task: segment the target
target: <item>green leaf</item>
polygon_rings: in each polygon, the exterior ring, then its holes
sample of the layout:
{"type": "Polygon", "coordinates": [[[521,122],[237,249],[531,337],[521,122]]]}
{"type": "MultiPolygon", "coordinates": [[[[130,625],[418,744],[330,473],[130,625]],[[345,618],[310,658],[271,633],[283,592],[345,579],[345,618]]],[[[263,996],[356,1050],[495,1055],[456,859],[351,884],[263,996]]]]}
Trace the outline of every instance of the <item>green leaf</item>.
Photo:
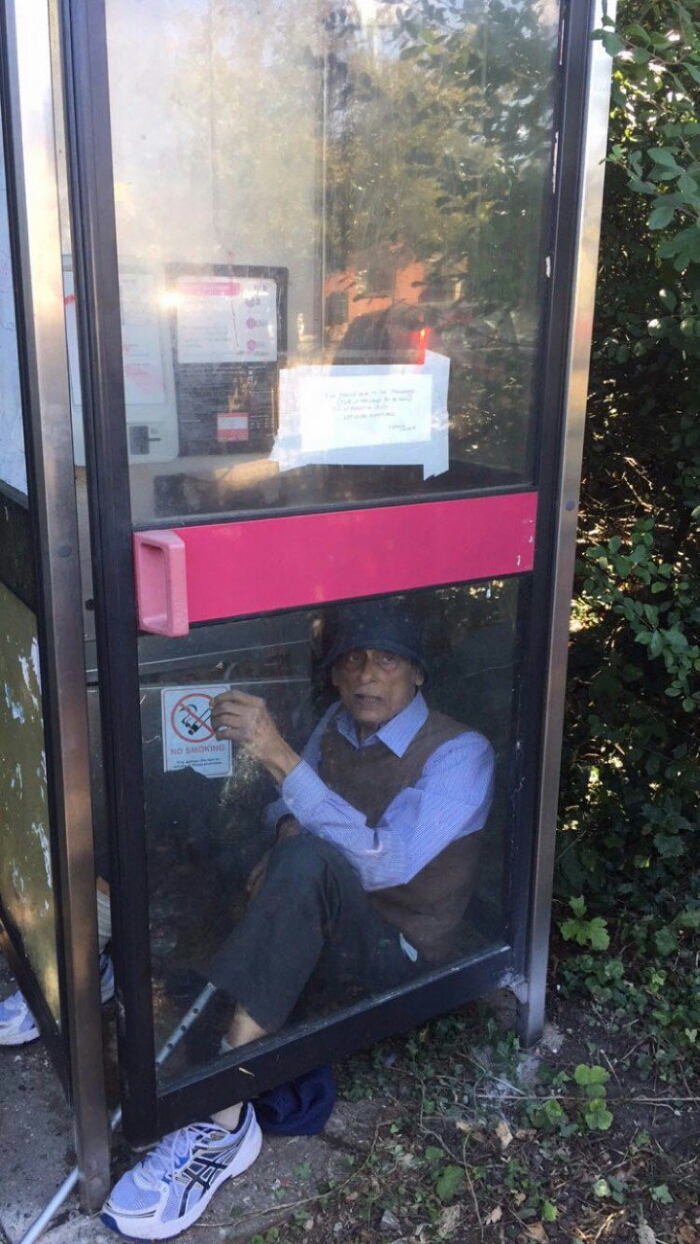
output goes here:
{"type": "Polygon", "coordinates": [[[454,1164],[450,1164],[444,1168],[435,1185],[435,1191],[440,1200],[448,1204],[463,1190],[465,1183],[464,1169],[454,1164]]]}
{"type": "Polygon", "coordinates": [[[585,946],[587,939],[587,931],[584,923],[578,920],[572,919],[562,921],[559,928],[565,941],[574,941],[581,946],[585,946]]]}
{"type": "Polygon", "coordinates": [[[631,23],[626,29],[626,35],[629,40],[635,40],[648,46],[649,41],[649,37],[648,33],[642,25],[638,23],[631,23]]]}
{"type": "Polygon", "coordinates": [[[651,636],[651,639],[649,645],[649,653],[651,658],[657,657],[663,649],[663,641],[661,633],[658,631],[654,631],[651,636]]]}
{"type": "Polygon", "coordinates": [[[651,1196],[657,1203],[664,1204],[672,1204],[674,1199],[665,1183],[651,1188],[651,1196]]]}
{"type": "Polygon", "coordinates": [[[667,860],[678,859],[685,854],[685,848],[682,840],[677,833],[669,834],[665,834],[660,832],[654,835],[654,844],[661,858],[667,860]]]}
{"type": "Polygon", "coordinates": [[[442,1161],[445,1155],[443,1150],[436,1146],[430,1145],[425,1148],[424,1156],[427,1161],[431,1163],[442,1161]]]}
{"type": "Polygon", "coordinates": [[[658,951],[663,955],[670,955],[676,952],[678,948],[678,940],[676,932],[672,928],[665,926],[657,931],[655,935],[655,941],[658,951]]]}
{"type": "Polygon", "coordinates": [[[648,220],[648,226],[650,230],[659,230],[665,228],[671,221],[675,214],[675,206],[671,205],[661,204],[650,213],[648,220]]]}
{"type": "Polygon", "coordinates": [[[609,1073],[605,1069],[599,1065],[595,1065],[589,1066],[584,1064],[580,1064],[575,1068],[574,1075],[575,1082],[580,1086],[601,1086],[606,1084],[610,1077],[609,1073]]]}
{"type": "Polygon", "coordinates": [[[605,926],[605,920],[601,917],[596,917],[589,921],[589,939],[591,947],[596,950],[606,950],[609,946],[610,942],[610,938],[605,926]]]}
{"type": "Polygon", "coordinates": [[[612,32],[604,31],[601,36],[602,42],[605,49],[611,57],[615,57],[625,50],[626,45],[623,41],[616,33],[612,32]]]}
{"type": "Polygon", "coordinates": [[[588,1102],[583,1113],[587,1126],[592,1130],[609,1130],[613,1121],[613,1116],[611,1112],[607,1107],[604,1099],[600,1098],[596,1098],[588,1102]]]}
{"type": "Polygon", "coordinates": [[[554,1204],[548,1200],[542,1202],[541,1215],[541,1221],[544,1223],[552,1223],[556,1221],[558,1216],[558,1212],[554,1204]]]}
{"type": "Polygon", "coordinates": [[[662,167],[667,168],[674,168],[681,170],[677,162],[673,151],[667,148],[650,148],[648,153],[653,162],[662,167]]]}

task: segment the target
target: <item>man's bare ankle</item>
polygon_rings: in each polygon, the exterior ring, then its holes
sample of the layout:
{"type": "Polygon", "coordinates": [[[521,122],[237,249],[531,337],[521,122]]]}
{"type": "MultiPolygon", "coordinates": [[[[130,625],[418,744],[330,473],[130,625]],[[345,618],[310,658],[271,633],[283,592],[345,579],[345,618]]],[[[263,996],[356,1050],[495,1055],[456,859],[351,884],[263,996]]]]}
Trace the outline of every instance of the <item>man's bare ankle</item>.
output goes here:
{"type": "Polygon", "coordinates": [[[242,1107],[242,1103],[238,1103],[226,1109],[216,1113],[211,1116],[213,1122],[218,1125],[230,1131],[235,1131],[239,1124],[242,1107]]]}

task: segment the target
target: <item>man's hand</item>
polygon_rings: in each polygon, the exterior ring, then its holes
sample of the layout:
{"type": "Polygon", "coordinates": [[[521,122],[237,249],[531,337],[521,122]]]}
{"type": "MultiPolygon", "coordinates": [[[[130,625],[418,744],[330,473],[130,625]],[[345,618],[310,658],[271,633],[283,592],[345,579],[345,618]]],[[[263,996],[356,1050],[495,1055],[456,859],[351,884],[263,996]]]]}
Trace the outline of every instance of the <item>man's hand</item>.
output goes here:
{"type": "Polygon", "coordinates": [[[299,762],[299,756],[284,740],[271,716],[263,699],[234,688],[216,697],[212,704],[211,723],[218,738],[229,739],[242,745],[246,753],[263,764],[276,782],[281,783],[299,762]]]}

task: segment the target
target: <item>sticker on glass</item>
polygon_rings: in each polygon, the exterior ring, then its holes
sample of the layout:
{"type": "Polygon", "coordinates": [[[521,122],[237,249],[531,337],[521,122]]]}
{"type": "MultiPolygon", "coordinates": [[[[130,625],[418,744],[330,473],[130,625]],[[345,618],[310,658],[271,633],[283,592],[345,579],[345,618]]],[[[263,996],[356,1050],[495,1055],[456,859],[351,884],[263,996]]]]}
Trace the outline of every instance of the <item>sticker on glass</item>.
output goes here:
{"type": "Polygon", "coordinates": [[[228,684],[162,688],[161,701],[164,771],[174,771],[189,767],[208,777],[225,777],[231,774],[231,746],[228,740],[217,739],[211,723],[212,703],[216,696],[229,689],[228,684]]]}

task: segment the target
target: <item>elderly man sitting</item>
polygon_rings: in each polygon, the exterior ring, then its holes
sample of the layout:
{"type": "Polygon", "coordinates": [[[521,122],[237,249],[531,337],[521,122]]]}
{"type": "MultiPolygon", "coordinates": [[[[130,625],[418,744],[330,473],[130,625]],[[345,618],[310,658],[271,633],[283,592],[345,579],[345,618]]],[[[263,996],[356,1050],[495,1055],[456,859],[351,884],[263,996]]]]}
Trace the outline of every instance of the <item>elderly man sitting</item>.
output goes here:
{"type": "MultiPolygon", "coordinates": [[[[221,1050],[231,1050],[277,1030],[287,1021],[307,982],[319,966],[344,989],[349,979],[377,992],[405,983],[454,954],[454,936],[472,892],[478,841],[492,801],[494,758],[490,743],[481,735],[427,706],[420,689],[426,678],[419,630],[404,603],[389,601],[346,608],[325,659],[338,697],[322,718],[299,756],[280,734],[263,700],[234,689],[214,701],[212,720],[218,736],[236,742],[271,774],[281,794],[266,814],[276,828],[276,844],[250,875],[250,905],[214,959],[209,978],[237,1001],[221,1050]]],[[[197,1220],[221,1183],[248,1168],[260,1152],[261,1135],[252,1105],[237,1104],[168,1136],[115,1186],[102,1211],[103,1222],[126,1236],[149,1240],[171,1238],[197,1220]]]]}

